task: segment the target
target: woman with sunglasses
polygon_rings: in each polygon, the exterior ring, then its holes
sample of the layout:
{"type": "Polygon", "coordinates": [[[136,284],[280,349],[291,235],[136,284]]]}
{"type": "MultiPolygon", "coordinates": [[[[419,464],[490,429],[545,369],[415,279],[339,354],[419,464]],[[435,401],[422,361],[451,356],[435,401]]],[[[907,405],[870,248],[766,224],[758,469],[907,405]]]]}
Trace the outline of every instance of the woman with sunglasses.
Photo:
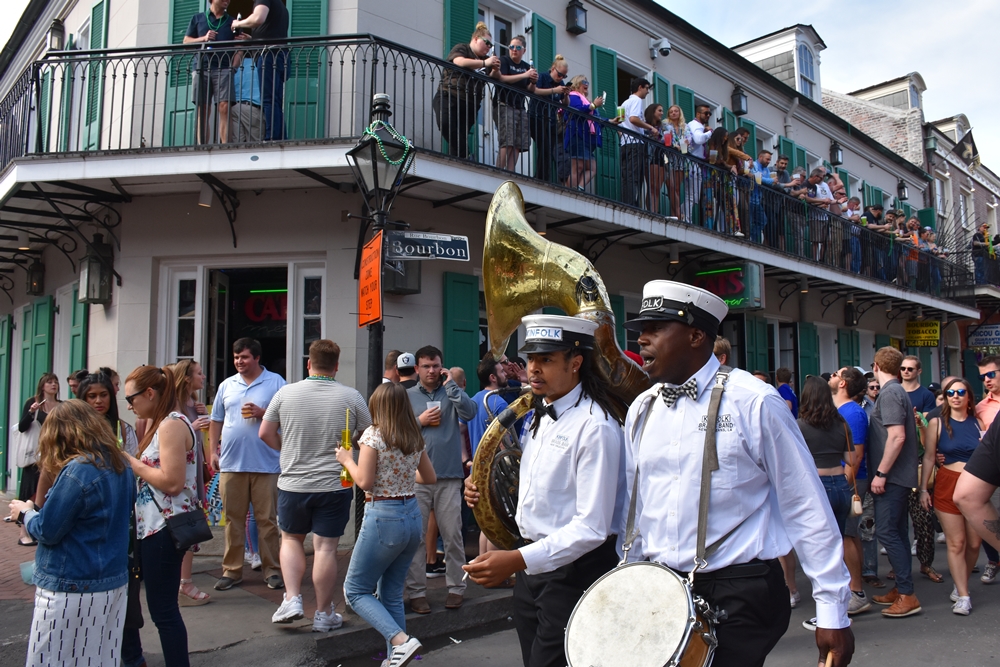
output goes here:
{"type": "Polygon", "coordinates": [[[590,82],[584,75],[576,75],[570,82],[569,107],[576,112],[568,114],[564,139],[564,146],[571,159],[571,171],[567,185],[580,191],[585,191],[596,173],[596,161],[594,153],[602,144],[602,130],[600,125],[585,116],[600,117],[596,110],[603,106],[605,101],[603,97],[597,97],[592,101],[588,99],[590,82]]]}
{"type": "Polygon", "coordinates": [[[448,143],[448,154],[464,159],[469,156],[468,135],[476,120],[479,108],[485,93],[486,82],[468,73],[477,71],[489,77],[499,66],[499,59],[491,53],[493,46],[492,37],[486,23],[478,22],[469,43],[456,44],[445,58],[456,67],[442,69],[439,88],[432,101],[437,126],[448,143]]]}
{"type": "Polygon", "coordinates": [[[951,598],[954,603],[952,612],[959,615],[969,615],[972,607],[968,585],[969,575],[978,557],[981,539],[954,503],[953,497],[956,483],[967,462],[979,444],[983,423],[976,417],[970,389],[964,379],[952,379],[944,388],[945,399],[940,416],[931,420],[924,431],[925,448],[919,495],[922,506],[928,511],[933,508],[945,533],[949,568],[955,583],[951,598]],[[932,495],[928,489],[938,451],[944,455],[944,465],[938,469],[932,495]]]}

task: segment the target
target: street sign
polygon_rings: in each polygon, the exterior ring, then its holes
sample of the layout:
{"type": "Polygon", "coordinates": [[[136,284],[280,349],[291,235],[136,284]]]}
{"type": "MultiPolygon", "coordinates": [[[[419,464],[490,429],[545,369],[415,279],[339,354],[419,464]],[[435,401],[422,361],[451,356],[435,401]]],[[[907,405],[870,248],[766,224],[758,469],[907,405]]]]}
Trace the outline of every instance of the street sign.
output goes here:
{"type": "Polygon", "coordinates": [[[459,261],[469,261],[469,245],[468,238],[464,236],[418,232],[400,231],[388,231],[386,260],[410,260],[439,259],[459,261]]]}
{"type": "Polygon", "coordinates": [[[940,321],[928,320],[922,321],[907,321],[906,326],[905,343],[907,347],[938,347],[940,340],[940,321]]]}
{"type": "Polygon", "coordinates": [[[380,230],[363,248],[361,260],[359,280],[359,328],[382,321],[382,292],[381,288],[382,254],[382,233],[380,230]]]}
{"type": "Polygon", "coordinates": [[[976,328],[968,337],[968,347],[1000,347],[1000,324],[995,325],[986,325],[976,328]]]}

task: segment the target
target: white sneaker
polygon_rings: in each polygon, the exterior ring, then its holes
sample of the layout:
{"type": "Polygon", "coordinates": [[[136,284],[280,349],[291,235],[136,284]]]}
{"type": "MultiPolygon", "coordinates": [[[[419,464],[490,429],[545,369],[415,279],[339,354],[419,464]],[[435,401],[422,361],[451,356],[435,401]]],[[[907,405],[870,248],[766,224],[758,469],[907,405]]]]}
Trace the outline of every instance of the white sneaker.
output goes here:
{"type": "Polygon", "coordinates": [[[969,596],[958,597],[958,599],[952,607],[953,614],[966,616],[970,615],[972,609],[971,600],[969,596]]]}
{"type": "Polygon", "coordinates": [[[888,555],[887,554],[885,547],[881,547],[880,550],[880,554],[884,556],[888,555]]]}
{"type": "Polygon", "coordinates": [[[853,615],[865,612],[871,608],[872,604],[863,591],[859,593],[852,591],[848,609],[848,615],[853,615]]]}
{"type": "Polygon", "coordinates": [[[329,613],[319,610],[317,610],[314,616],[312,630],[314,632],[327,632],[338,629],[343,625],[343,619],[342,615],[334,611],[329,613]]]}
{"type": "Polygon", "coordinates": [[[410,662],[415,656],[416,652],[420,649],[422,645],[416,638],[411,636],[407,641],[398,646],[394,647],[389,657],[388,667],[402,667],[410,662]]]}
{"type": "Polygon", "coordinates": [[[946,537],[944,533],[940,532],[936,534],[936,543],[941,544],[945,544],[946,542],[946,537]]]}
{"type": "Polygon", "coordinates": [[[790,593],[790,604],[791,608],[795,608],[801,600],[801,595],[799,592],[790,593]]]}
{"type": "Polygon", "coordinates": [[[255,553],[252,556],[250,561],[251,569],[256,571],[260,571],[262,567],[262,561],[260,555],[255,553]]]}
{"type": "Polygon", "coordinates": [[[244,555],[244,561],[247,565],[252,563],[252,554],[249,550],[245,550],[244,555]]]}
{"type": "Polygon", "coordinates": [[[915,539],[912,543],[911,548],[911,556],[916,556],[917,554],[917,546],[916,541],[915,539]]]}
{"type": "Polygon", "coordinates": [[[817,628],[818,621],[816,617],[803,621],[802,624],[803,628],[810,631],[815,632],[817,628]]]}
{"type": "Polygon", "coordinates": [[[949,596],[950,600],[954,603],[958,601],[959,599],[959,595],[957,590],[957,586],[953,586],[953,590],[949,596]]]}
{"type": "Polygon", "coordinates": [[[283,595],[283,601],[272,617],[272,623],[289,623],[304,618],[302,596],[299,595],[289,599],[283,595]]]}
{"type": "Polygon", "coordinates": [[[985,584],[992,584],[995,580],[997,572],[997,563],[988,562],[986,565],[980,578],[981,582],[985,584]]]}

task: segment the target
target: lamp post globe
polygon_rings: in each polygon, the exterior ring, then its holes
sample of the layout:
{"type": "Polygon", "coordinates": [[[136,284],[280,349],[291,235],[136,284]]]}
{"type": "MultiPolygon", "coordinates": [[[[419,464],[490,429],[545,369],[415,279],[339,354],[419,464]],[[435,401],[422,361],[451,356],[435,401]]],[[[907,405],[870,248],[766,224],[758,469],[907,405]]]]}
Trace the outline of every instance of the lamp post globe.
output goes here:
{"type": "Polygon", "coordinates": [[[365,131],[357,145],[347,153],[347,159],[357,183],[376,217],[387,215],[402,182],[402,178],[411,166],[414,155],[412,144],[396,131],[388,121],[391,114],[389,96],[383,93],[373,95],[372,123],[365,131]]]}

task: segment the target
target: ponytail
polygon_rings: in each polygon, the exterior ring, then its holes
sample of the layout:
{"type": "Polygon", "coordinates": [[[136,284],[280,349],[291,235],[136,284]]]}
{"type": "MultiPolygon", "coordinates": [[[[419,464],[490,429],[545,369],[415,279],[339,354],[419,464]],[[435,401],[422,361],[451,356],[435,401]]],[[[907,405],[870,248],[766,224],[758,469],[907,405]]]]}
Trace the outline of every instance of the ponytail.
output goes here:
{"type": "Polygon", "coordinates": [[[135,392],[143,392],[149,389],[153,389],[156,395],[154,412],[138,448],[139,453],[143,452],[150,444],[160,423],[173,411],[177,409],[177,398],[174,375],[169,367],[159,368],[152,366],[141,366],[132,371],[126,380],[126,384],[132,382],[135,392]]]}

